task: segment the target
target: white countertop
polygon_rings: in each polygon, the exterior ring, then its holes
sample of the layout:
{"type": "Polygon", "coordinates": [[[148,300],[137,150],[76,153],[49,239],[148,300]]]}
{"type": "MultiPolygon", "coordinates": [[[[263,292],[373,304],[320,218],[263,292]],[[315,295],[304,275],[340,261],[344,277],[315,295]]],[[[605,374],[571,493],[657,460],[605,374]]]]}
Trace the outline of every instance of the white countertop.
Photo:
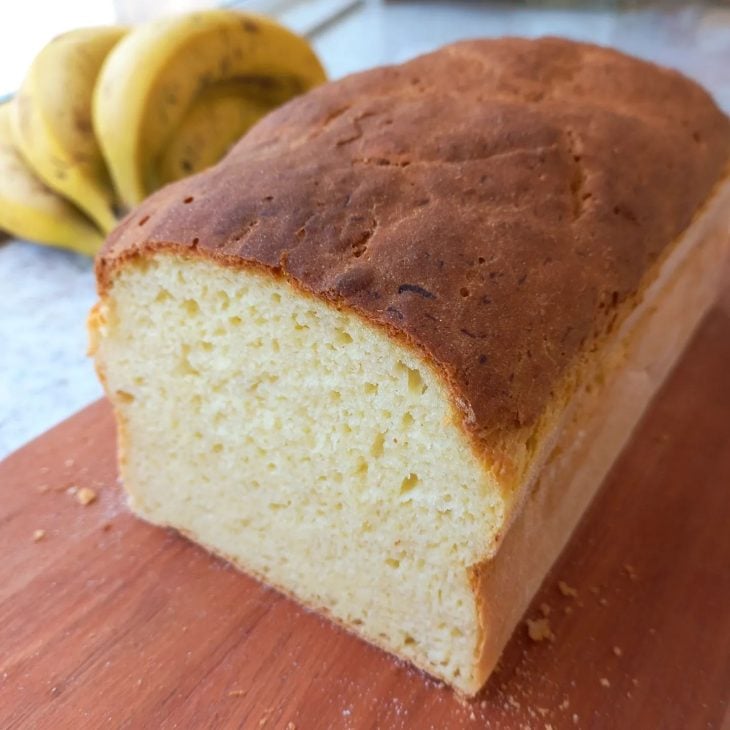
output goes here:
{"type": "MultiPolygon", "coordinates": [[[[530,9],[503,4],[394,2],[383,5],[372,0],[317,34],[315,45],[332,78],[379,64],[400,61],[459,38],[504,35],[560,35],[612,45],[681,69],[708,85],[725,109],[730,111],[730,8],[707,9],[695,4],[662,16],[642,10],[617,16],[604,10],[575,11],[530,9]]],[[[12,240],[0,245],[0,458],[101,395],[90,361],[86,357],[85,317],[95,298],[91,260],[67,252],[12,240]]]]}

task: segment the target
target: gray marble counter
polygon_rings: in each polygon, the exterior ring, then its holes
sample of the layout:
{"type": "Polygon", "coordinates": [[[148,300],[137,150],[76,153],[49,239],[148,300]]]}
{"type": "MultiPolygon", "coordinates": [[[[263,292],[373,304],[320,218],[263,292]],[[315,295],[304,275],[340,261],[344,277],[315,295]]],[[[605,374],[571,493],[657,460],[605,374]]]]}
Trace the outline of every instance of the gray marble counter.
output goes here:
{"type": "MultiPolygon", "coordinates": [[[[609,44],[681,69],[705,83],[726,109],[730,110],[730,8],[706,7],[699,4],[664,4],[675,9],[658,13],[646,10],[615,14],[606,10],[539,10],[506,4],[377,2],[371,0],[316,35],[315,44],[332,77],[391,61],[401,61],[454,39],[479,36],[555,34],[609,44]]],[[[86,355],[85,317],[95,298],[91,260],[66,252],[13,241],[0,244],[0,458],[99,396],[101,391],[86,355]]]]}

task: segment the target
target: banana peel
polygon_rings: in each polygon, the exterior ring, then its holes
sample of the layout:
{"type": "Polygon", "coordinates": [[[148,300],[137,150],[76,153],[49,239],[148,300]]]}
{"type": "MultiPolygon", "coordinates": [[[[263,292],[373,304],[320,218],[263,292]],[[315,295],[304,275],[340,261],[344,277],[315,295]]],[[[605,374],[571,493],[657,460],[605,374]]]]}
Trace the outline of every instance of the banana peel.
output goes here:
{"type": "Polygon", "coordinates": [[[0,106],[0,229],[15,237],[38,242],[43,244],[67,248],[80,253],[92,255],[100,248],[104,236],[80,210],[49,188],[35,175],[15,148],[12,140],[11,125],[12,101],[0,106]]]}
{"type": "Polygon", "coordinates": [[[238,81],[212,85],[203,91],[195,98],[169,143],[163,151],[153,172],[155,176],[153,184],[157,187],[203,170],[219,161],[239,138],[275,105],[269,100],[258,98],[238,81]]]}
{"type": "Polygon", "coordinates": [[[74,30],[53,40],[36,57],[15,100],[0,107],[0,227],[15,236],[92,254],[99,249],[103,237],[116,223],[116,218],[159,187],[215,164],[252,125],[270,110],[327,79],[324,70],[308,42],[268,18],[236,10],[211,10],[159,19],[130,30],[115,26],[74,30]]]}
{"type": "Polygon", "coordinates": [[[103,64],[93,98],[93,121],[96,134],[121,201],[127,208],[136,205],[160,183],[156,166],[199,94],[213,85],[239,80],[254,83],[264,81],[261,86],[290,96],[307,90],[325,80],[325,71],[307,42],[270,19],[252,14],[229,10],[212,10],[151,21],[133,30],[114,47],[103,64]]]}
{"type": "Polygon", "coordinates": [[[93,132],[91,109],[92,94],[102,62],[112,48],[127,32],[126,28],[110,26],[78,29],[59,36],[46,45],[35,58],[23,82],[12,108],[11,121],[15,145],[31,168],[47,186],[64,196],[89,215],[105,233],[115,225],[115,196],[102,155],[93,132]]]}

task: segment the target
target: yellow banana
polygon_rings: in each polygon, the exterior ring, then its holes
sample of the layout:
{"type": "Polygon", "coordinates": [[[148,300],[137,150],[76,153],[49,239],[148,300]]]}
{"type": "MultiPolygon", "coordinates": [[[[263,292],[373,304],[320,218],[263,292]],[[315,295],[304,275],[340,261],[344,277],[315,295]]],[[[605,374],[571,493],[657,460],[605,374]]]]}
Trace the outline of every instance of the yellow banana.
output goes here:
{"type": "Polygon", "coordinates": [[[44,47],[33,62],[17,96],[12,121],[12,131],[16,146],[37,175],[51,188],[73,202],[87,213],[106,232],[115,225],[113,191],[102,155],[93,132],[91,108],[93,89],[104,58],[127,30],[118,26],[78,29],[57,37],[44,47]]]}
{"type": "Polygon", "coordinates": [[[64,247],[90,255],[95,253],[101,245],[103,238],[101,233],[78,209],[44,185],[29,168],[12,143],[10,123],[12,102],[0,106],[0,228],[13,236],[46,244],[64,247]]]}
{"type": "Polygon", "coordinates": [[[224,82],[207,87],[195,98],[169,143],[163,151],[156,166],[160,183],[165,184],[202,170],[214,164],[223,157],[230,147],[257,121],[268,112],[273,105],[262,98],[255,98],[250,88],[242,88],[239,82],[224,82]]]}
{"type": "Polygon", "coordinates": [[[114,183],[123,204],[132,207],[160,184],[156,164],[198,94],[213,84],[235,80],[260,92],[269,90],[271,96],[300,93],[324,81],[325,74],[316,56],[306,41],[269,19],[255,15],[231,10],[211,10],[152,21],[136,28],[120,41],[107,57],[100,73],[93,100],[93,121],[95,130],[114,183]]]}

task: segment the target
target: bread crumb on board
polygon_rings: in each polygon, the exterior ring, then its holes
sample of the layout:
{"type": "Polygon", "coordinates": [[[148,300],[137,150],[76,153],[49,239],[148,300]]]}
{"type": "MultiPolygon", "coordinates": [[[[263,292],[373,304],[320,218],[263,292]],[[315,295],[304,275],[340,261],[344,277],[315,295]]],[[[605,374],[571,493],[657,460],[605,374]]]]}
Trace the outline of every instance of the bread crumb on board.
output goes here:
{"type": "Polygon", "coordinates": [[[548,617],[551,611],[551,608],[549,604],[543,602],[543,603],[540,604],[540,610],[543,616],[548,617]]]}
{"type": "Polygon", "coordinates": [[[291,721],[287,723],[286,730],[296,730],[296,726],[294,722],[291,721]]]}
{"type": "Polygon", "coordinates": [[[613,653],[618,657],[622,656],[622,649],[618,646],[613,646],[613,653]]]}
{"type": "Polygon", "coordinates": [[[562,580],[558,582],[558,587],[562,595],[569,597],[578,597],[578,591],[562,580]]]}
{"type": "Polygon", "coordinates": [[[624,569],[631,581],[638,581],[638,574],[634,566],[630,564],[624,564],[624,569]]]}
{"type": "Polygon", "coordinates": [[[34,542],[38,542],[42,540],[46,537],[46,530],[44,529],[39,529],[41,528],[34,530],[33,535],[33,540],[34,542]]]}
{"type": "Polygon", "coordinates": [[[554,640],[555,636],[551,629],[549,621],[546,617],[534,619],[527,619],[526,622],[529,638],[536,642],[540,642],[546,639],[550,641],[554,640]]]}
{"type": "Polygon", "coordinates": [[[607,678],[603,677],[600,680],[601,687],[602,686],[607,688],[611,686],[610,682],[607,678]]]}
{"type": "Polygon", "coordinates": [[[96,492],[92,489],[87,487],[81,487],[76,493],[76,497],[78,501],[81,505],[86,506],[92,503],[96,500],[97,496],[96,492]]]}

